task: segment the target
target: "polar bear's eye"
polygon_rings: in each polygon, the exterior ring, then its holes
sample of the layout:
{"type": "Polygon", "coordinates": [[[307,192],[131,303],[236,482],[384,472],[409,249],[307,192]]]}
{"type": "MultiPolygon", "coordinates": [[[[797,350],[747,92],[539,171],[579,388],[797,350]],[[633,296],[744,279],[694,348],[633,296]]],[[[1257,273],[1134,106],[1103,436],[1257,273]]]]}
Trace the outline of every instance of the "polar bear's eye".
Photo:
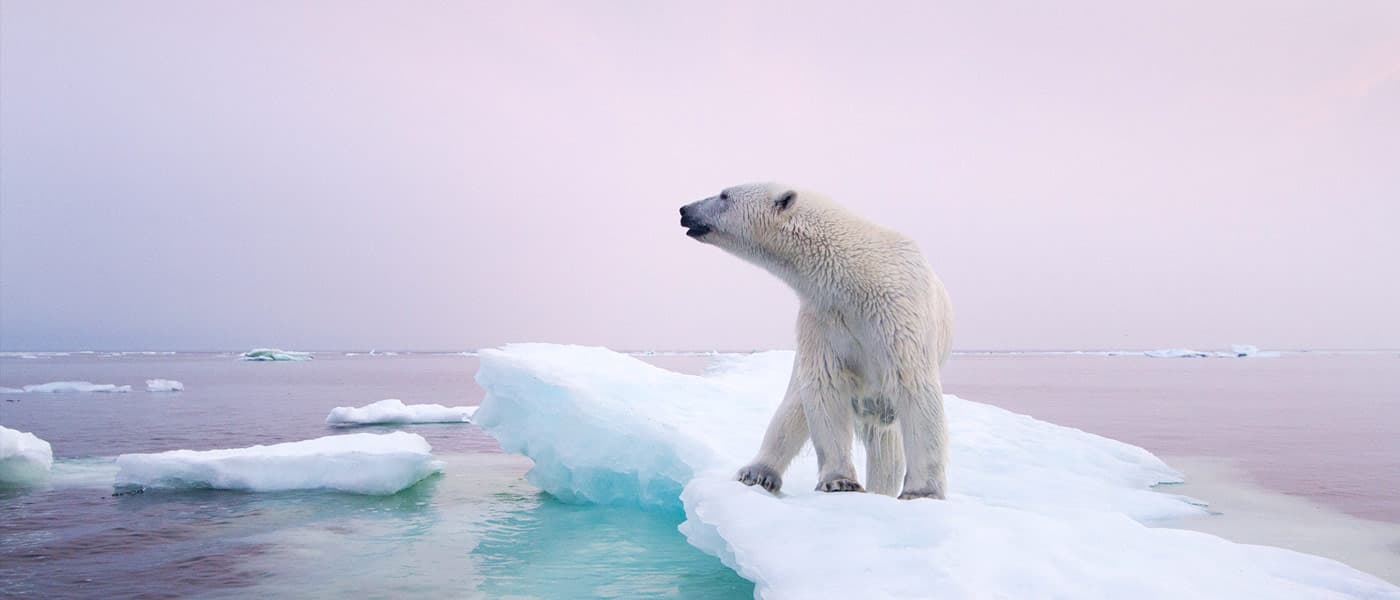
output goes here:
{"type": "Polygon", "coordinates": [[[723,200],[729,200],[729,194],[726,192],[722,192],[720,195],[720,199],[723,200]]]}

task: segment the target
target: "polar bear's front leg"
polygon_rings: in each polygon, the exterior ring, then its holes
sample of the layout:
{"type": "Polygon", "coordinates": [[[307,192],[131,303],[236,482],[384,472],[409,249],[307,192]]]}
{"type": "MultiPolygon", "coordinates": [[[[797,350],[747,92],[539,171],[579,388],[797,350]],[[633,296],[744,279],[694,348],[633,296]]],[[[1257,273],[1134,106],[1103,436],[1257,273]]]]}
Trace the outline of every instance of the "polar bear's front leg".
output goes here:
{"type": "Polygon", "coordinates": [[[782,475],[808,438],[807,424],[798,390],[800,383],[797,375],[799,371],[795,366],[785,397],[771,420],[762,442],[760,452],[750,464],[739,470],[736,478],[746,485],[758,485],[772,493],[777,493],[782,487],[782,475]]]}
{"type": "Polygon", "coordinates": [[[944,500],[947,488],[946,471],[948,459],[948,434],[940,383],[936,379],[927,384],[905,391],[901,403],[899,420],[904,447],[907,469],[900,499],[931,498],[944,500]]]}

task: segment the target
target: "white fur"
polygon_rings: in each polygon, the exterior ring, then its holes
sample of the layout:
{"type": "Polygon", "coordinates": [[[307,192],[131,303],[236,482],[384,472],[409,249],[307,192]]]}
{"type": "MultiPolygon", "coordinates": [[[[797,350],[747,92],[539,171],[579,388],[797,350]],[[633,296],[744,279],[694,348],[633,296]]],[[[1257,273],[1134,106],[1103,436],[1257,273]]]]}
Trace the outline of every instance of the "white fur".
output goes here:
{"type": "Polygon", "coordinates": [[[948,445],[939,372],[950,349],[951,308],[945,290],[912,239],[863,219],[820,195],[775,184],[752,184],[732,188],[682,209],[683,223],[709,229],[696,239],[720,247],[768,270],[789,284],[800,297],[797,356],[787,394],[770,424],[757,457],[739,473],[739,480],[778,491],[783,473],[809,435],[816,450],[820,469],[818,491],[858,490],[850,443],[857,432],[867,448],[867,486],[871,492],[899,496],[906,498],[945,496],[948,445]]]}

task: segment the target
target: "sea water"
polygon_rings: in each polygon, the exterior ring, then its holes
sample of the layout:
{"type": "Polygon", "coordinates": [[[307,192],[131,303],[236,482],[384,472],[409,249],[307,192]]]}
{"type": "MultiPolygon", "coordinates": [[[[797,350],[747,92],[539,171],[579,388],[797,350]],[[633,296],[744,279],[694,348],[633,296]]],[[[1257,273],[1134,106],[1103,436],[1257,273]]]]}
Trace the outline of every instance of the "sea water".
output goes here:
{"type": "MultiPolygon", "coordinates": [[[[668,512],[564,504],[540,493],[523,480],[529,460],[501,454],[494,441],[472,425],[417,425],[363,428],[351,431],[410,431],[425,436],[447,465],[444,473],[391,497],[374,497],[318,492],[259,494],[202,490],[112,496],[113,456],[126,452],[239,447],[312,438],[341,432],[323,424],[329,409],[397,397],[410,404],[476,405],[483,394],[473,381],[475,357],[448,355],[349,356],[321,352],[313,362],[239,362],[234,354],[0,357],[0,387],[66,380],[133,385],[133,393],[0,394],[0,425],[36,433],[53,444],[56,462],[48,488],[0,491],[0,596],[293,597],[752,598],[752,585],[686,543],[675,529],[684,516],[668,512]],[[179,379],[184,392],[143,393],[143,379],[179,379]]],[[[1233,468],[1226,477],[1192,463],[1177,466],[1211,481],[1250,478],[1271,498],[1285,491],[1342,524],[1400,522],[1400,417],[1400,356],[1382,355],[1289,355],[1276,359],[1151,359],[1139,357],[993,355],[956,357],[945,378],[950,392],[1134,443],[1165,456],[1209,457],[1233,468]]],[[[1332,531],[1272,542],[1377,566],[1395,555],[1383,536],[1375,541],[1332,531]]],[[[1300,509],[1242,503],[1244,531],[1216,531],[1242,539],[1284,523],[1295,529],[1300,509]]],[[[662,367],[698,373],[707,359],[692,357],[647,357],[662,367]]]]}

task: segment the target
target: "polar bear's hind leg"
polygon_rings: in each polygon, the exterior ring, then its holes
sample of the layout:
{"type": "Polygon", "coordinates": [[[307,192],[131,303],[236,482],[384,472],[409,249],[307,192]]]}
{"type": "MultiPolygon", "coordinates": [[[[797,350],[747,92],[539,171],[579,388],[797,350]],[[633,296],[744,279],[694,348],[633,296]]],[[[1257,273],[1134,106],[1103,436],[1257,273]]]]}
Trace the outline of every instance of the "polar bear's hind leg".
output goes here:
{"type": "Polygon", "coordinates": [[[887,424],[876,422],[864,421],[858,427],[867,454],[866,487],[869,492],[890,496],[895,496],[899,494],[905,472],[904,463],[904,451],[900,431],[897,424],[887,424]]]}

